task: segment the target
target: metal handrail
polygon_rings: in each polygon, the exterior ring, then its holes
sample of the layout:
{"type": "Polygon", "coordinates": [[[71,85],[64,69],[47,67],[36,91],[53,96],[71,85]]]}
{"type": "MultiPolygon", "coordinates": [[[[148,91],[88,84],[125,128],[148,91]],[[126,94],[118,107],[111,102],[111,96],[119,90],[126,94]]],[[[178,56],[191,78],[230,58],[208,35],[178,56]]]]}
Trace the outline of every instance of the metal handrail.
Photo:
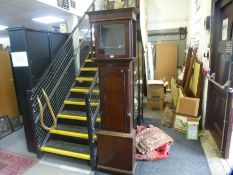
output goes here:
{"type": "Polygon", "coordinates": [[[231,83],[231,81],[229,80],[226,81],[225,84],[222,85],[215,81],[215,73],[214,73],[210,76],[207,75],[207,78],[210,82],[214,84],[218,87],[223,90],[227,88],[229,88],[229,87],[231,83]]]}

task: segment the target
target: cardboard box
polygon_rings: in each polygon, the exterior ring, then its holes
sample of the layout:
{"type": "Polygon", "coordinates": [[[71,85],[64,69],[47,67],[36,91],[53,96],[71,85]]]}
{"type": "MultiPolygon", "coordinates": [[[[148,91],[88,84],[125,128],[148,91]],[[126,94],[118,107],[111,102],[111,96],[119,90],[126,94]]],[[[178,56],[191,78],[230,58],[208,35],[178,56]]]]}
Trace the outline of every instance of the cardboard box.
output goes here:
{"type": "Polygon", "coordinates": [[[182,114],[175,113],[174,117],[173,126],[174,129],[182,132],[186,132],[187,131],[188,121],[192,121],[200,123],[199,122],[199,120],[200,118],[190,116],[182,114]]]}
{"type": "Polygon", "coordinates": [[[198,140],[198,135],[199,121],[196,121],[188,120],[187,125],[186,138],[189,140],[198,140]]]}
{"type": "Polygon", "coordinates": [[[185,115],[197,117],[198,113],[200,99],[198,98],[182,97],[180,97],[177,102],[176,113],[185,114],[185,115]]]}
{"type": "Polygon", "coordinates": [[[150,99],[163,99],[164,97],[164,84],[162,80],[148,80],[147,87],[147,98],[150,99]]]}
{"type": "Polygon", "coordinates": [[[147,108],[150,110],[158,111],[162,111],[163,109],[163,105],[164,99],[148,99],[147,102],[147,108]]]}

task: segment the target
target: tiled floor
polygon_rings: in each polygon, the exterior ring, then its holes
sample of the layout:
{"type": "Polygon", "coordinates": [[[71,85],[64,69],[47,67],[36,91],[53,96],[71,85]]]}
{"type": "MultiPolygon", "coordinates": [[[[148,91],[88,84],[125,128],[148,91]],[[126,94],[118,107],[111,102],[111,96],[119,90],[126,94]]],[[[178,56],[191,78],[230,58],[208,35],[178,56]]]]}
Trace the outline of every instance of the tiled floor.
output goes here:
{"type": "MultiPolygon", "coordinates": [[[[91,174],[91,172],[88,164],[83,161],[78,161],[80,160],[60,156],[59,158],[55,158],[58,156],[49,154],[44,156],[42,160],[41,160],[24,174],[27,175],[87,175],[91,174]]],[[[27,152],[25,136],[24,135],[24,131],[25,130],[21,129],[0,140],[0,148],[19,153],[29,156],[33,157],[37,157],[34,154],[27,152]]]]}
{"type": "MultiPolygon", "coordinates": [[[[83,161],[80,161],[76,159],[64,157],[59,156],[59,159],[57,158],[58,156],[49,154],[44,156],[42,160],[30,169],[24,174],[29,175],[85,175],[94,174],[90,170],[89,165],[83,161]]],[[[200,135],[200,139],[209,164],[209,166],[213,175],[224,175],[228,174],[230,170],[229,166],[229,162],[221,158],[216,144],[214,140],[209,131],[202,131],[200,135]]],[[[25,130],[21,129],[15,132],[8,136],[0,140],[0,148],[6,149],[13,152],[17,152],[26,155],[30,156],[35,157],[35,155],[27,152],[25,139],[24,135],[24,131],[25,130]]],[[[159,111],[148,111],[145,106],[144,111],[144,116],[152,118],[161,118],[163,112],[159,111]]]]}

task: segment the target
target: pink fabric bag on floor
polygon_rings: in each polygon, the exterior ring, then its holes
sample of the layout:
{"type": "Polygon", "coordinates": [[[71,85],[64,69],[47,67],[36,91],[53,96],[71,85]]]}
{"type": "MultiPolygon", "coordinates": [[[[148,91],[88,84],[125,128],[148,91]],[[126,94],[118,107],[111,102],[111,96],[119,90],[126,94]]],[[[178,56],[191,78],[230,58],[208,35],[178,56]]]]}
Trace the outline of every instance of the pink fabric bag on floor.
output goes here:
{"type": "Polygon", "coordinates": [[[164,132],[158,128],[153,126],[154,125],[149,125],[147,126],[137,126],[136,145],[137,150],[136,159],[139,160],[157,160],[165,158],[169,155],[170,144],[174,142],[174,140],[168,135],[164,132]]]}

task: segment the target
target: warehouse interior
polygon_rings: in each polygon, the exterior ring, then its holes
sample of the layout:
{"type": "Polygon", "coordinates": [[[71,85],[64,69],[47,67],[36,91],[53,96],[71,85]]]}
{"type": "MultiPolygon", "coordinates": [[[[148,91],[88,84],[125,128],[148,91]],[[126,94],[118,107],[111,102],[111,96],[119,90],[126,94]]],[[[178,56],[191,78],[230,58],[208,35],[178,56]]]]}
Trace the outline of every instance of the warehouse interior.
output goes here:
{"type": "Polygon", "coordinates": [[[233,175],[233,137],[232,132],[233,118],[232,107],[233,79],[232,75],[233,45],[233,0],[227,0],[109,0],[10,0],[0,0],[0,174],[8,175],[47,175],[60,174],[69,175],[78,174],[82,175],[89,174],[103,175],[120,174],[155,174],[164,175],[173,174],[233,175]]]}

